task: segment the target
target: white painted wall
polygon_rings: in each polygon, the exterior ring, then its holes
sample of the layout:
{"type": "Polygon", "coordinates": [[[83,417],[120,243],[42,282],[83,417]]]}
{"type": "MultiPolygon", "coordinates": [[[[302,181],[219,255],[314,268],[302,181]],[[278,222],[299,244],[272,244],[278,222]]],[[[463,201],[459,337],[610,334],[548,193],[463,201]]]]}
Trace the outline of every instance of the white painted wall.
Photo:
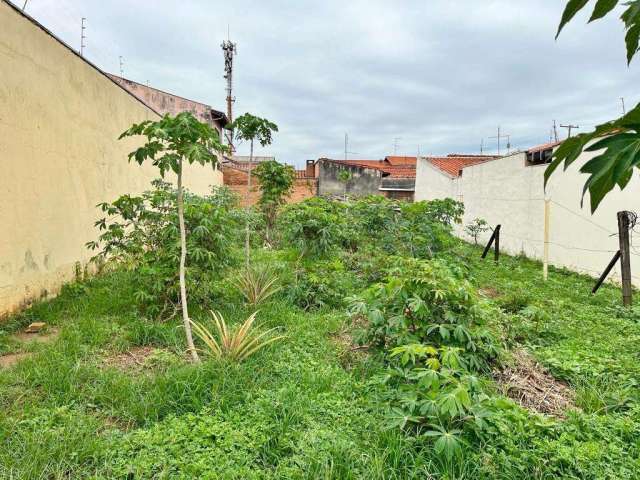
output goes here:
{"type": "MultiPolygon", "coordinates": [[[[464,168],[461,178],[453,179],[422,158],[418,161],[416,185],[416,200],[428,200],[447,197],[462,201],[465,205],[464,226],[475,218],[483,218],[492,226],[501,224],[501,248],[512,254],[524,253],[531,258],[542,259],[544,242],[544,196],[550,200],[550,264],[597,276],[602,272],[618,248],[617,225],[617,212],[623,210],[640,211],[640,175],[636,173],[627,188],[622,192],[617,188],[605,198],[595,214],[590,215],[589,198],[585,195],[584,206],[580,205],[582,189],[587,176],[579,172],[580,166],[593,157],[593,153],[585,154],[565,172],[560,169],[553,175],[545,193],[543,186],[543,176],[546,165],[536,166],[526,166],[524,152],[464,168]]],[[[634,285],[640,286],[640,235],[632,239],[633,244],[631,260],[634,285]]],[[[619,280],[619,265],[612,273],[612,279],[619,280]]],[[[462,225],[456,234],[465,237],[462,225]]],[[[481,241],[486,243],[491,232],[485,234],[481,241]]]]}

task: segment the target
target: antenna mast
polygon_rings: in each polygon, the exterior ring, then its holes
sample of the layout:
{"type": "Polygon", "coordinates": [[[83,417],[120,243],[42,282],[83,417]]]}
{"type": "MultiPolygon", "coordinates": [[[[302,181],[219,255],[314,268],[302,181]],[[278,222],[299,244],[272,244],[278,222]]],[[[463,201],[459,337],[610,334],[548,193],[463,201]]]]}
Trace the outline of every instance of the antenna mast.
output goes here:
{"type": "MultiPolygon", "coordinates": [[[[225,72],[224,77],[227,83],[226,89],[227,95],[226,99],[227,105],[227,115],[229,123],[233,122],[233,103],[235,102],[235,98],[232,94],[233,80],[233,63],[234,57],[237,53],[236,44],[230,41],[228,33],[228,39],[222,42],[221,46],[225,62],[224,67],[225,72]]],[[[233,144],[233,132],[231,131],[225,134],[232,153],[235,151],[233,144]]]]}
{"type": "Polygon", "coordinates": [[[120,78],[121,77],[123,80],[124,76],[124,60],[122,56],[119,56],[120,78]]]}
{"type": "Polygon", "coordinates": [[[85,28],[86,30],[85,24],[86,18],[82,16],[81,25],[81,39],[80,52],[79,52],[82,57],[84,53],[84,49],[86,46],[84,42],[86,38],[85,33],[85,28]]]}

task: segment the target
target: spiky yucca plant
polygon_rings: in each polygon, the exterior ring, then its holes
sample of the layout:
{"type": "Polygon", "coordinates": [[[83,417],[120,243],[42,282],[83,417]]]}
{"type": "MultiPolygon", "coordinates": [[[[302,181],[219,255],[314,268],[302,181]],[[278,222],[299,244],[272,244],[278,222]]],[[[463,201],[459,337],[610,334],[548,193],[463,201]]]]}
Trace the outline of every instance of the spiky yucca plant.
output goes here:
{"type": "Polygon", "coordinates": [[[260,333],[251,330],[258,312],[254,312],[240,327],[231,330],[227,325],[225,320],[219,312],[211,312],[214,321],[214,325],[217,335],[213,335],[204,325],[191,321],[195,333],[204,343],[207,349],[207,353],[218,359],[227,359],[239,362],[244,360],[259,350],[276,341],[284,338],[284,336],[266,337],[278,328],[273,328],[260,333]]]}
{"type": "Polygon", "coordinates": [[[251,266],[241,272],[235,281],[235,285],[244,297],[247,303],[253,306],[257,306],[282,289],[282,287],[277,285],[278,275],[271,269],[267,267],[251,266]]]}

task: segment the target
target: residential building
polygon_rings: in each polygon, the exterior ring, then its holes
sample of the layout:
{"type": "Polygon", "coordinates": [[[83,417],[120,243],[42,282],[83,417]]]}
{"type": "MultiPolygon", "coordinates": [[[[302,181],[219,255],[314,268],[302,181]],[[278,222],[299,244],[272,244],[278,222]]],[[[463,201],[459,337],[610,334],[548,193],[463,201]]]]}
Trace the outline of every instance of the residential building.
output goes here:
{"type": "MultiPolygon", "coordinates": [[[[252,186],[247,197],[248,185],[248,172],[250,167],[248,162],[243,162],[229,161],[224,163],[222,167],[223,179],[223,184],[239,195],[242,206],[256,205],[260,197],[259,183],[256,177],[252,175],[252,186]]],[[[295,203],[316,195],[317,189],[317,180],[315,176],[315,171],[312,164],[310,169],[309,167],[304,170],[296,170],[296,176],[292,192],[287,199],[287,203],[295,203]]],[[[251,163],[251,169],[256,168],[260,162],[251,163]]],[[[272,159],[272,157],[262,157],[266,159],[272,159]]]]}
{"type": "MultiPolygon", "coordinates": [[[[545,202],[548,213],[548,240],[549,264],[597,276],[602,272],[618,249],[617,212],[624,210],[640,212],[640,174],[636,173],[624,191],[616,189],[607,196],[594,214],[590,213],[588,193],[581,204],[582,191],[587,175],[580,173],[579,168],[597,153],[586,152],[565,171],[558,169],[544,189],[544,172],[558,143],[548,143],[503,157],[480,159],[469,157],[422,157],[418,159],[416,185],[416,200],[452,198],[465,203],[464,223],[457,228],[457,234],[465,238],[464,226],[476,218],[483,218],[493,227],[501,225],[501,249],[513,254],[522,254],[540,260],[544,259],[545,243],[545,202]]],[[[631,256],[633,282],[640,287],[640,245],[636,239],[631,256]]],[[[613,279],[619,279],[619,266],[616,266],[612,275],[613,279]]],[[[481,241],[486,242],[491,232],[487,232],[481,241]]]]}
{"type": "Polygon", "coordinates": [[[345,196],[382,195],[391,198],[413,201],[416,173],[416,157],[388,156],[381,160],[334,160],[326,158],[320,158],[315,163],[315,170],[318,180],[318,196],[345,196]],[[349,177],[341,178],[342,172],[347,172],[349,177]]]}

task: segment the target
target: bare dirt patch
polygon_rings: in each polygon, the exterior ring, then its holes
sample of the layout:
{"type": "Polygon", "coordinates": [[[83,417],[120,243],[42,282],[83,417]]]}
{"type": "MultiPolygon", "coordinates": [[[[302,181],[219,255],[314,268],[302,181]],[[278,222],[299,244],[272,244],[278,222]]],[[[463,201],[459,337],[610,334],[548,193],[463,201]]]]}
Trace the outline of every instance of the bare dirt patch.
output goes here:
{"type": "Polygon", "coordinates": [[[36,332],[26,332],[26,331],[17,333],[11,336],[14,340],[23,343],[48,343],[52,342],[57,339],[60,333],[59,329],[52,327],[36,332]]]}
{"type": "Polygon", "coordinates": [[[484,297],[489,298],[496,298],[501,295],[500,294],[495,288],[491,287],[483,287],[478,290],[479,294],[484,297]]]}
{"type": "Polygon", "coordinates": [[[338,348],[338,354],[342,367],[346,370],[351,370],[354,366],[367,358],[369,346],[367,345],[360,345],[353,339],[353,329],[365,326],[364,320],[357,320],[349,327],[344,327],[331,335],[331,340],[335,343],[338,348]]]}
{"type": "Polygon", "coordinates": [[[495,371],[494,375],[504,394],[514,400],[521,406],[530,410],[563,419],[567,410],[576,409],[575,402],[575,392],[567,385],[554,377],[527,352],[523,350],[513,352],[513,364],[503,367],[500,371],[495,371]]]}
{"type": "Polygon", "coordinates": [[[121,370],[142,370],[148,367],[149,364],[148,359],[160,351],[158,348],[150,346],[142,346],[138,347],[135,347],[127,351],[103,358],[103,363],[105,366],[117,368],[121,370]]]}
{"type": "Polygon", "coordinates": [[[21,353],[13,353],[2,355],[0,355],[0,368],[7,368],[12,366],[24,359],[29,357],[33,354],[25,351],[21,353]]]}

